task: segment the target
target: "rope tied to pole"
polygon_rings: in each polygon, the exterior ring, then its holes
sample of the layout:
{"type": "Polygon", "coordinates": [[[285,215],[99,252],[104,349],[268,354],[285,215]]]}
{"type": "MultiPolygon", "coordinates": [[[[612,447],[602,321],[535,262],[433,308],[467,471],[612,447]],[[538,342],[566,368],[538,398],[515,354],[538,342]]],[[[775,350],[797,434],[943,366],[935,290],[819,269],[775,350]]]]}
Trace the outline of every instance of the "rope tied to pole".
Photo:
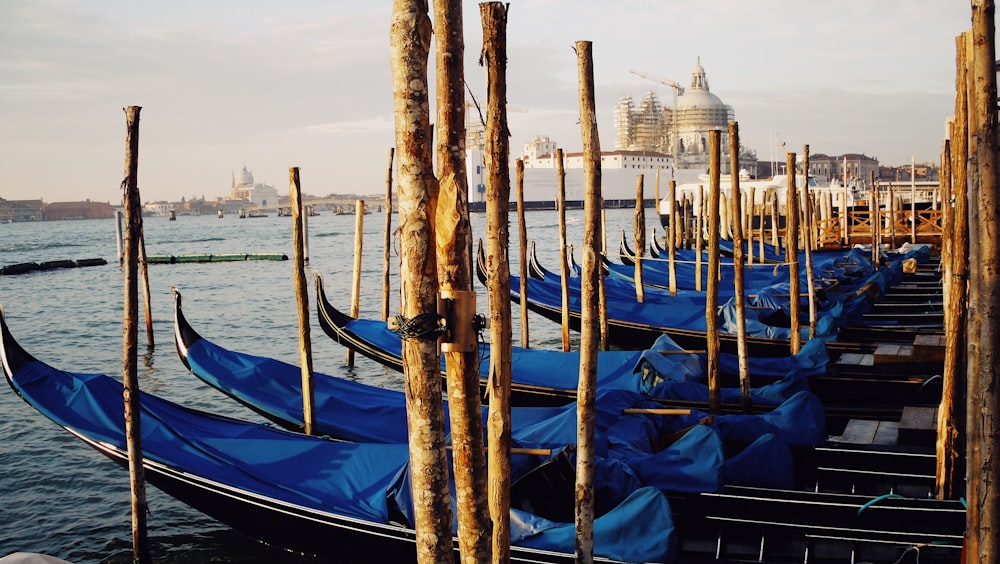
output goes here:
{"type": "Polygon", "coordinates": [[[394,317],[394,325],[389,329],[398,334],[404,340],[413,339],[436,340],[447,331],[444,325],[444,317],[436,313],[424,313],[411,318],[399,314],[394,317]]]}

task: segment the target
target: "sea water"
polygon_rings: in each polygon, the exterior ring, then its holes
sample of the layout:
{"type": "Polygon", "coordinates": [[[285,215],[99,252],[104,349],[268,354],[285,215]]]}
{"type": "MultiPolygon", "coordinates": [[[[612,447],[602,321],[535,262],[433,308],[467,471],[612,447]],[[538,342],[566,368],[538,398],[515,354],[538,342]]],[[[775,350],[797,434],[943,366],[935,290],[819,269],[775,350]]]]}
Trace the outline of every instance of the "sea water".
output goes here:
{"type": "MultiPolygon", "coordinates": [[[[0,385],[0,557],[18,551],[46,553],[76,563],[131,561],[131,512],[128,472],[73,437],[19,399],[7,385],[0,385]]],[[[118,264],[114,219],[5,224],[0,225],[0,267],[16,263],[105,258],[109,265],[0,276],[0,301],[14,337],[35,357],[62,370],[102,373],[122,378],[124,269],[118,264]]],[[[202,336],[226,348],[299,364],[298,322],[292,260],[148,265],[154,345],[148,347],[140,290],[138,372],[140,389],[193,408],[259,422],[261,417],[202,383],[188,372],[177,356],[172,335],[172,285],[183,292],[185,315],[202,336]]],[[[308,218],[309,322],[315,371],[399,390],[403,376],[357,354],[353,368],[345,366],[347,350],[324,335],[316,318],[312,271],[322,274],[328,298],[341,310],[349,311],[356,217],[325,214],[308,218]]],[[[152,487],[147,488],[149,541],[157,562],[290,562],[313,561],[257,542],[192,509],[152,487]]],[[[290,217],[247,218],[182,215],[175,220],[144,218],[144,235],[147,255],[278,253],[293,255],[290,217]]],[[[381,312],[385,214],[373,213],[364,217],[360,318],[378,318],[381,312]]],[[[545,267],[558,271],[558,214],[552,211],[531,211],[525,217],[528,238],[537,242],[537,254],[545,267]]],[[[528,317],[531,346],[556,349],[561,339],[561,328],[533,313],[528,317]]],[[[621,231],[633,234],[633,209],[607,210],[608,241],[616,252],[621,231]]],[[[398,240],[390,240],[390,313],[398,312],[398,240]]],[[[567,211],[567,240],[579,249],[583,233],[582,210],[567,211]]],[[[510,259],[513,275],[519,271],[516,215],[510,215],[510,259]]],[[[472,214],[473,238],[485,239],[485,215],[472,214]]],[[[514,344],[520,345],[520,316],[517,304],[511,304],[514,344]]],[[[479,311],[487,311],[485,288],[476,280],[479,311]]],[[[647,209],[647,227],[657,225],[656,215],[647,209]]],[[[392,229],[397,229],[399,217],[394,213],[392,229]]]]}

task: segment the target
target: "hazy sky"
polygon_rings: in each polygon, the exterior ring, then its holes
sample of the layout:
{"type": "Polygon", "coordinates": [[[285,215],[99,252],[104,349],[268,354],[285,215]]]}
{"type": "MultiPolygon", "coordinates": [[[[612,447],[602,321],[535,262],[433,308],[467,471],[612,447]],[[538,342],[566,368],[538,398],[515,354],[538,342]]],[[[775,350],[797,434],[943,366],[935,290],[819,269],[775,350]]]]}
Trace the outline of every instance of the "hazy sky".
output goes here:
{"type": "MultiPolygon", "coordinates": [[[[139,184],[143,201],[227,195],[232,173],[246,164],[257,179],[288,193],[288,167],[300,166],[303,191],[317,195],[336,193],[382,194],[387,154],[394,141],[389,46],[390,0],[265,1],[235,0],[144,2],[109,0],[1,0],[0,5],[0,198],[19,199],[121,201],[125,135],[124,106],[141,105],[139,184]]],[[[638,100],[651,88],[669,105],[671,89],[629,73],[631,68],[687,85],[699,56],[712,92],[733,107],[743,141],[766,160],[776,152],[776,138],[798,152],[808,143],[813,154],[866,153],[887,166],[939,160],[945,120],[953,111],[955,36],[972,26],[969,2],[937,0],[625,0],[513,0],[508,23],[508,93],[511,151],[515,157],[534,134],[548,135],[568,151],[580,151],[574,42],[592,40],[602,149],[614,149],[613,111],[618,97],[627,94],[638,100]]],[[[476,64],[483,39],[477,3],[467,2],[465,8],[467,80],[477,98],[484,100],[484,71],[476,64]]]]}

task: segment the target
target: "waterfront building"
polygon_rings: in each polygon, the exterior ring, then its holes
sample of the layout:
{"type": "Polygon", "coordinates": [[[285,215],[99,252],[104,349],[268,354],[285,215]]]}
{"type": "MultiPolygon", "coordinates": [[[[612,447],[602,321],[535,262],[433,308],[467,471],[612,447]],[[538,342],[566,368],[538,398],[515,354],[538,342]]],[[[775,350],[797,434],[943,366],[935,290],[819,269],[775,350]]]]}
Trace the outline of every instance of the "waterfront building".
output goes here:
{"type": "Polygon", "coordinates": [[[245,164],[238,175],[233,171],[232,176],[230,194],[230,199],[235,200],[249,200],[253,205],[262,206],[274,206],[278,205],[278,192],[274,186],[262,183],[256,183],[252,173],[245,164]]]}
{"type": "MultiPolygon", "coordinates": [[[[661,81],[675,89],[675,107],[664,107],[655,92],[648,91],[637,106],[630,95],[622,96],[615,109],[615,149],[622,150],[657,152],[674,156],[676,169],[692,169],[705,172],[709,165],[708,137],[711,130],[721,130],[721,161],[722,173],[730,173],[728,123],[735,120],[733,109],[710,91],[706,73],[699,59],[692,72],[690,83],[686,90],[678,85],[668,81],[661,81]]],[[[741,146],[739,169],[748,171],[752,176],[756,176],[756,152],[741,146]]]]}

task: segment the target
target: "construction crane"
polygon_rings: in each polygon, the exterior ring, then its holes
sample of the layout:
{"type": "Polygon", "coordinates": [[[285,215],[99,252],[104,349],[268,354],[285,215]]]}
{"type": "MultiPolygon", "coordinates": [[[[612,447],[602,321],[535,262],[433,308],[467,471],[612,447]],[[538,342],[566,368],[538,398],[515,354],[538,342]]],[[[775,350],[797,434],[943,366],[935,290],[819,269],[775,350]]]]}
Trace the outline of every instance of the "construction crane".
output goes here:
{"type": "Polygon", "coordinates": [[[676,169],[678,164],[678,147],[677,108],[678,96],[684,94],[684,88],[674,81],[654,76],[644,72],[630,69],[629,72],[645,79],[660,83],[671,87],[673,92],[673,104],[671,114],[672,118],[671,131],[671,136],[672,158],[674,168],[676,169]]]}

